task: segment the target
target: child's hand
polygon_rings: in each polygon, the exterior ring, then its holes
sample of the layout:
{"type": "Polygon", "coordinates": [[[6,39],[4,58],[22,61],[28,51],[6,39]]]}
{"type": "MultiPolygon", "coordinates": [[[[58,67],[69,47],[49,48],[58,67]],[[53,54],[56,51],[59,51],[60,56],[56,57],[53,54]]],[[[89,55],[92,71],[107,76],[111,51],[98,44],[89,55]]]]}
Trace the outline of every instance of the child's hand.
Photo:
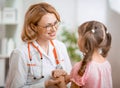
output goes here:
{"type": "Polygon", "coordinates": [[[73,82],[72,81],[71,86],[70,88],[82,88],[80,87],[73,82]]]}
{"type": "Polygon", "coordinates": [[[70,81],[70,75],[66,75],[65,77],[64,75],[65,82],[67,85],[70,81]]]}
{"type": "Polygon", "coordinates": [[[65,80],[64,76],[60,76],[60,77],[54,79],[61,81],[60,82],[59,84],[56,85],[60,88],[67,88],[65,81],[65,80]]]}
{"type": "Polygon", "coordinates": [[[53,88],[54,85],[55,88],[56,88],[58,87],[56,85],[62,82],[59,80],[50,79],[46,81],[45,82],[45,88],[52,86],[52,88],[53,88]],[[56,86],[56,87],[55,87],[55,86],[56,86]]]}
{"type": "Polygon", "coordinates": [[[52,71],[52,77],[54,78],[58,78],[58,77],[67,75],[67,73],[62,69],[54,69],[56,70],[52,71]]]}

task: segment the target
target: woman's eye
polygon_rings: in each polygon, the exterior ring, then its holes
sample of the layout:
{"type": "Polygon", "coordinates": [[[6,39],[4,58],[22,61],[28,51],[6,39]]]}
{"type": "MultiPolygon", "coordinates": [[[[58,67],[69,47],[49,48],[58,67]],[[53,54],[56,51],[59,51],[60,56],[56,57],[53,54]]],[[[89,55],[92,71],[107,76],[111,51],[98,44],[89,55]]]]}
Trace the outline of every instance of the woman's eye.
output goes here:
{"type": "Polygon", "coordinates": [[[45,28],[47,28],[51,27],[51,25],[46,25],[45,28]]]}

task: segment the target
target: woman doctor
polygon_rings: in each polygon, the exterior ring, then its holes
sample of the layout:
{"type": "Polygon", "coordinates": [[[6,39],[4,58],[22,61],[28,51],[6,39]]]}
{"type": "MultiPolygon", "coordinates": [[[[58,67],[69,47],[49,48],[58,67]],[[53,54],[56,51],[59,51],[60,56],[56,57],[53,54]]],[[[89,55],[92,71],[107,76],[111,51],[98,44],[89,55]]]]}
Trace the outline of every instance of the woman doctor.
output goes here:
{"type": "Polygon", "coordinates": [[[51,88],[49,87],[53,88],[60,82],[57,80],[55,80],[51,78],[51,75],[53,71],[57,71],[56,76],[62,75],[66,73],[70,74],[69,73],[71,69],[71,65],[65,45],[61,42],[57,40],[53,40],[56,38],[56,32],[57,32],[60,20],[60,17],[58,13],[55,9],[55,8],[50,5],[46,3],[42,2],[42,3],[35,4],[31,6],[30,7],[26,13],[25,17],[23,30],[22,33],[22,39],[24,42],[23,46],[19,47],[14,50],[13,51],[10,57],[9,70],[6,83],[6,88],[51,88]]]}

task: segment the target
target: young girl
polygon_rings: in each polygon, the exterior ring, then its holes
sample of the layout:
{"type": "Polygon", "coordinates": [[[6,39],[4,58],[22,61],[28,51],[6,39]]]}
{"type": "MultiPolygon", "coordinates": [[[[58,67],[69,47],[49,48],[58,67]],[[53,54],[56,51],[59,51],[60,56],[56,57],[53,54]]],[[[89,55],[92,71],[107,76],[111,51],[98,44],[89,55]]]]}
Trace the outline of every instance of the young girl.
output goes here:
{"type": "Polygon", "coordinates": [[[78,31],[79,35],[78,44],[80,51],[83,52],[83,57],[82,61],[79,62],[75,64],[71,72],[71,77],[70,79],[72,83],[71,86],[71,88],[112,88],[112,83],[111,70],[111,66],[109,62],[107,61],[106,57],[111,46],[111,35],[107,30],[107,29],[104,24],[101,23],[97,21],[89,21],[84,23],[79,27],[78,31]]]}

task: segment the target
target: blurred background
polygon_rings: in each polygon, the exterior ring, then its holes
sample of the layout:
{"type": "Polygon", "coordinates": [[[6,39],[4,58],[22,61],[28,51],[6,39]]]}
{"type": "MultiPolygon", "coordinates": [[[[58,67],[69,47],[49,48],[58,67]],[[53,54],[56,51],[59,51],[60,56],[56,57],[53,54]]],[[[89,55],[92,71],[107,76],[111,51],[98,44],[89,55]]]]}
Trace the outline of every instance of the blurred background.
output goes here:
{"type": "Polygon", "coordinates": [[[41,2],[47,2],[54,6],[60,14],[61,18],[61,23],[58,34],[57,38],[64,42],[66,44],[71,60],[73,63],[74,64],[75,62],[80,60],[81,54],[77,48],[78,48],[76,43],[77,41],[77,27],[82,23],[86,21],[92,20],[96,20],[101,22],[105,24],[107,26],[108,30],[112,35],[112,46],[108,56],[108,60],[110,61],[112,67],[113,87],[114,88],[120,88],[120,75],[119,77],[120,71],[120,46],[119,48],[120,42],[119,34],[120,32],[120,0],[0,0],[0,88],[4,88],[6,75],[8,70],[8,68],[9,56],[12,50],[22,44],[22,42],[20,36],[22,30],[24,18],[25,13],[29,6],[36,3],[41,2]]]}

